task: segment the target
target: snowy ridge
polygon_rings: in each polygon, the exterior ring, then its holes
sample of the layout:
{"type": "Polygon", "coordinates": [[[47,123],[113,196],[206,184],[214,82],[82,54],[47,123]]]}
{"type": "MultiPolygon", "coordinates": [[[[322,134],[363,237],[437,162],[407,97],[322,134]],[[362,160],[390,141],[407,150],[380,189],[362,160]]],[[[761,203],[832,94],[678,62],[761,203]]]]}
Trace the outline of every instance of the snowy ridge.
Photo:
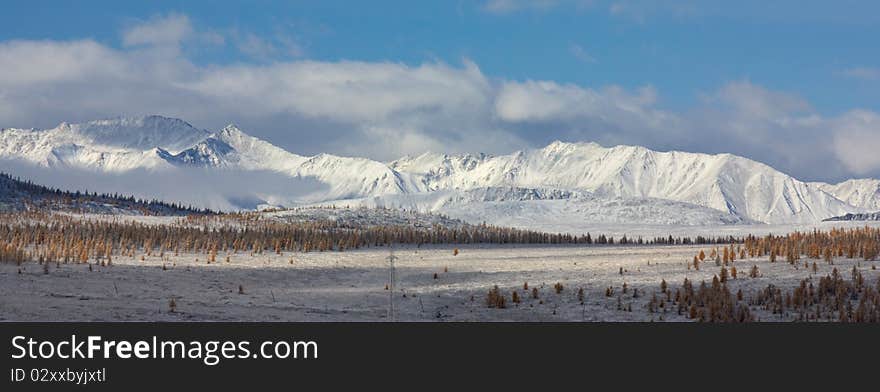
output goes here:
{"type": "MultiPolygon", "coordinates": [[[[278,194],[273,200],[286,200],[285,206],[355,200],[360,204],[391,205],[431,212],[464,211],[465,205],[471,217],[494,216],[498,219],[511,214],[536,216],[538,210],[554,219],[658,221],[690,224],[726,222],[810,223],[837,216],[880,210],[880,180],[851,180],[836,185],[803,182],[756,161],[728,154],[713,155],[673,151],[660,152],[637,146],[618,146],[607,148],[594,143],[568,143],[557,141],[543,148],[518,151],[507,155],[425,153],[385,163],[365,158],[320,154],[310,157],[295,154],[249,135],[232,124],[214,133],[195,128],[184,121],[160,116],[146,116],[61,125],[49,130],[0,129],[0,158],[22,160],[46,167],[57,168],[71,167],[118,173],[136,169],[171,171],[181,167],[269,171],[293,178],[312,178],[325,185],[321,190],[291,201],[278,194]]],[[[264,191],[253,189],[254,196],[267,201],[264,191]]]]}
{"type": "Polygon", "coordinates": [[[180,165],[221,168],[236,168],[248,170],[270,170],[288,172],[295,170],[306,158],[288,152],[271,144],[246,134],[234,125],[228,125],[224,129],[210,135],[195,145],[175,155],[168,158],[169,162],[180,165]]]}
{"type": "Polygon", "coordinates": [[[802,182],[755,161],[728,154],[713,155],[679,152],[658,152],[636,146],[621,146],[606,148],[594,143],[571,143],[555,142],[542,149],[521,151],[508,155],[493,157],[484,157],[470,165],[449,165],[457,160],[444,156],[435,156],[433,166],[423,157],[413,160],[394,161],[391,165],[401,171],[421,175],[428,189],[468,189],[485,186],[549,187],[590,191],[600,196],[627,198],[654,198],[690,203],[734,214],[742,218],[763,222],[784,223],[813,222],[830,217],[861,210],[836,198],[815,185],[802,182]]]}
{"type": "Polygon", "coordinates": [[[208,132],[200,130],[181,120],[155,116],[137,117],[94,121],[80,124],[62,123],[54,128],[46,130],[22,129],[9,128],[0,130],[0,157],[22,159],[41,166],[90,168],[112,172],[120,172],[140,168],[154,169],[170,167],[167,157],[198,142],[207,136],[208,132]]]}
{"type": "Polygon", "coordinates": [[[852,179],[834,185],[822,183],[813,183],[820,189],[851,205],[867,209],[873,211],[880,211],[880,180],[874,179],[852,179]]]}
{"type": "Polygon", "coordinates": [[[709,208],[687,203],[659,199],[639,198],[598,197],[588,192],[553,189],[502,187],[485,187],[462,191],[448,190],[402,195],[390,195],[356,199],[330,201],[313,205],[321,207],[352,208],[384,208],[415,211],[425,213],[440,214],[472,223],[489,223],[497,225],[529,229],[546,228],[552,231],[561,226],[573,226],[586,223],[644,224],[665,225],[691,225],[755,223],[747,219],[709,208]]]}

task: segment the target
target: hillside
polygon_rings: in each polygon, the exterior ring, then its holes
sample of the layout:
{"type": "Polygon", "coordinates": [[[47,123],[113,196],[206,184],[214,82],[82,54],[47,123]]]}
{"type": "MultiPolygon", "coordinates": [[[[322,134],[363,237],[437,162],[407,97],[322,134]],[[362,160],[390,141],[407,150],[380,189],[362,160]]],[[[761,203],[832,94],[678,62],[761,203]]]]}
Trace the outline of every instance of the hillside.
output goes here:
{"type": "Polygon", "coordinates": [[[182,206],[155,200],[147,201],[115,194],[111,195],[76,191],[65,191],[31,183],[0,172],[0,212],[40,210],[87,213],[136,215],[168,215],[211,214],[211,211],[182,206]]]}
{"type": "Polygon", "coordinates": [[[52,170],[83,169],[124,175],[137,170],[174,175],[175,171],[193,167],[222,175],[228,172],[268,172],[280,178],[315,180],[320,186],[304,194],[272,193],[271,187],[250,186],[223,197],[253,200],[253,205],[268,204],[287,207],[354,200],[359,204],[406,206],[426,212],[454,213],[467,210],[466,219],[490,221],[507,215],[528,213],[536,219],[563,219],[701,224],[752,222],[777,223],[810,223],[851,213],[863,213],[880,209],[880,180],[853,180],[834,185],[803,182],[764,164],[731,154],[714,155],[674,151],[660,152],[637,146],[604,147],[597,144],[555,142],[543,148],[522,150],[506,155],[426,153],[415,157],[408,156],[387,163],[365,158],[321,154],[303,157],[248,134],[232,124],[216,132],[203,131],[181,120],[156,116],[63,124],[48,130],[0,129],[0,158],[27,162],[52,170]],[[491,199],[473,199],[486,190],[512,190],[492,193],[491,199]]]}

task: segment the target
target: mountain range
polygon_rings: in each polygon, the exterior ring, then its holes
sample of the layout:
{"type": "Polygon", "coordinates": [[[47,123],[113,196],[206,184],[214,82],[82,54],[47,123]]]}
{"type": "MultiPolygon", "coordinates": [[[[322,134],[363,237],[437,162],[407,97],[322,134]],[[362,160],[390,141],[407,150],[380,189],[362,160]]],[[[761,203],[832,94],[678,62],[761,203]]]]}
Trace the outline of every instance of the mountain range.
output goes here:
{"type": "MultiPolygon", "coordinates": [[[[801,181],[762,163],[732,154],[714,155],[676,151],[660,152],[637,146],[604,147],[594,143],[554,142],[542,148],[522,150],[506,155],[426,153],[383,163],[372,159],[324,154],[305,156],[292,153],[230,125],[214,132],[199,129],[182,120],[158,116],[101,120],[77,124],[64,123],[46,130],[8,128],[0,130],[0,157],[58,171],[80,169],[116,175],[146,171],[170,175],[183,168],[197,168],[215,173],[255,171],[276,173],[282,181],[307,178],[318,182],[322,186],[299,196],[273,195],[270,203],[264,190],[253,189],[255,199],[284,207],[321,204],[394,207],[442,213],[472,221],[494,222],[515,215],[527,219],[559,222],[574,221],[620,223],[695,224],[736,223],[811,223],[842,215],[880,211],[880,179],[855,179],[836,184],[801,181]]],[[[208,205],[200,207],[233,209],[237,207],[232,201],[226,205],[208,205]]]]}

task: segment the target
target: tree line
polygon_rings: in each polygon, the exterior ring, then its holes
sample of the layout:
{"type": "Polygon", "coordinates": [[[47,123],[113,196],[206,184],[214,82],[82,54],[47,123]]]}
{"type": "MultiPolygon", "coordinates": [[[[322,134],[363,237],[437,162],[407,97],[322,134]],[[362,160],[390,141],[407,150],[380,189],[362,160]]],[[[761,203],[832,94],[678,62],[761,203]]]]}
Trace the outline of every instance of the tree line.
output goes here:
{"type": "Polygon", "coordinates": [[[36,184],[0,171],[0,195],[20,200],[24,207],[30,210],[45,209],[90,212],[90,205],[109,205],[138,212],[144,215],[173,215],[196,214],[215,214],[214,211],[173,202],[167,202],[155,199],[143,199],[128,195],[82,191],[68,191],[36,184]]]}

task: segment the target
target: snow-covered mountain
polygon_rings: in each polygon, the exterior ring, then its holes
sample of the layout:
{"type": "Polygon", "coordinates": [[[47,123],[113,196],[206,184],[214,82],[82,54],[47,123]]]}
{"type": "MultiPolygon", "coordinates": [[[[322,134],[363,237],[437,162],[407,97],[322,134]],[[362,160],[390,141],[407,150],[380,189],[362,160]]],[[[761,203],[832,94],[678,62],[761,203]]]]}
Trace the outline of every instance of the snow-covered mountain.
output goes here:
{"type": "Polygon", "coordinates": [[[389,164],[398,171],[421,176],[428,190],[507,186],[527,188],[542,187],[583,190],[605,197],[662,199],[689,203],[729,213],[745,219],[771,223],[795,223],[814,222],[860,209],[835,197],[814,184],[804,183],[759,162],[728,154],[713,155],[679,152],[659,152],[636,146],[621,146],[606,148],[594,143],[573,143],[555,142],[542,149],[528,150],[495,157],[465,155],[455,156],[428,154],[413,158],[407,157],[389,164]]]}
{"type": "MultiPolygon", "coordinates": [[[[693,224],[726,222],[809,223],[837,216],[880,209],[880,180],[852,180],[836,185],[802,182],[761,163],[731,154],[712,155],[682,152],[659,152],[636,146],[603,147],[597,144],[555,142],[543,148],[519,151],[506,155],[467,154],[453,155],[429,153],[385,163],[369,159],[321,154],[310,157],[295,154],[249,135],[232,124],[216,132],[200,130],[183,121],[157,116],[64,124],[49,130],[0,129],[0,158],[17,159],[52,168],[74,167],[122,174],[135,168],[165,172],[194,166],[208,170],[267,171],[291,178],[311,178],[324,185],[321,189],[293,199],[273,197],[274,204],[296,205],[345,201],[352,204],[393,206],[436,212],[466,211],[470,221],[489,216],[530,216],[536,219],[565,219],[693,224]]],[[[254,194],[266,194],[255,188],[254,194]]]]}
{"type": "Polygon", "coordinates": [[[385,208],[436,213],[473,223],[489,223],[502,226],[521,228],[539,228],[550,231],[577,232],[567,229],[581,227],[585,224],[609,224],[692,225],[750,223],[754,222],[729,213],[688,203],[660,199],[642,198],[598,197],[589,192],[534,188],[498,187],[486,187],[463,190],[441,190],[412,194],[378,196],[358,199],[338,200],[315,204],[320,207],[359,208],[385,208]]]}
{"type": "Polygon", "coordinates": [[[222,168],[231,168],[249,170],[270,170],[286,172],[295,171],[307,158],[289,152],[264,141],[246,134],[234,125],[229,125],[219,131],[209,135],[194,145],[174,155],[170,155],[164,159],[175,165],[222,168]]]}
{"type": "Polygon", "coordinates": [[[20,159],[43,166],[89,168],[115,172],[119,172],[139,168],[160,168],[169,166],[166,157],[195,144],[207,136],[208,132],[200,130],[181,120],[155,116],[134,118],[124,118],[95,121],[79,124],[63,123],[54,128],[45,130],[7,128],[0,130],[0,157],[20,159]]]}
{"type": "Polygon", "coordinates": [[[851,205],[864,208],[871,211],[880,211],[880,180],[874,179],[852,179],[837,184],[813,183],[826,192],[851,205]]]}

